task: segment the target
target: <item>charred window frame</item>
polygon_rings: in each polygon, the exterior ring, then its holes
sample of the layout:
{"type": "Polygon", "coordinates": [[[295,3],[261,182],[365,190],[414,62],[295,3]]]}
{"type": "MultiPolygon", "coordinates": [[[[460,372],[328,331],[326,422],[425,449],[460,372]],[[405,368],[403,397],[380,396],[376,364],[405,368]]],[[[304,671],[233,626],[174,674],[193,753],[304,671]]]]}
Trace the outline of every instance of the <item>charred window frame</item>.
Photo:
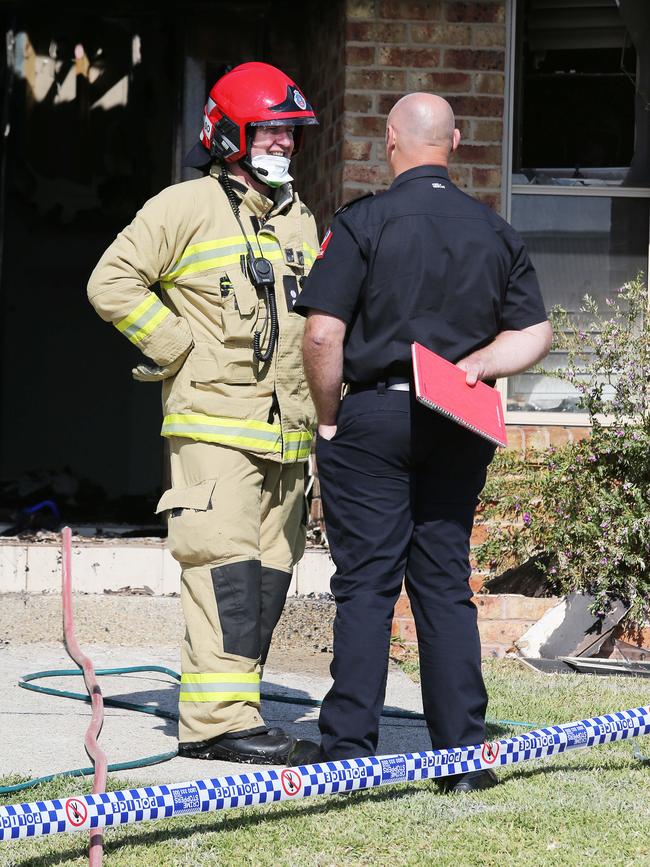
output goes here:
{"type": "MultiPolygon", "coordinates": [[[[647,276],[650,247],[650,5],[644,0],[509,0],[507,7],[508,25],[507,80],[504,156],[504,213],[525,239],[538,273],[548,309],[559,303],[581,321],[578,309],[586,292],[602,302],[616,288],[642,270],[647,276]]],[[[586,414],[578,411],[576,395],[571,387],[552,377],[527,373],[500,383],[509,423],[588,424],[586,414]]],[[[550,371],[560,369],[565,361],[560,353],[552,352],[543,365],[550,371]]]]}

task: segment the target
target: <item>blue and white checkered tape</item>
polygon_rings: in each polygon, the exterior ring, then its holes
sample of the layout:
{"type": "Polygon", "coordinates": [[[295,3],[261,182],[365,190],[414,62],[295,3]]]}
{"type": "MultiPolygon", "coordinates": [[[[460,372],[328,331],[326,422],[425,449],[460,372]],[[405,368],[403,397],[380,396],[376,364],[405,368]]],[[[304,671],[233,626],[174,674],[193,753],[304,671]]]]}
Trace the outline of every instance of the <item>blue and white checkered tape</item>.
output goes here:
{"type": "Polygon", "coordinates": [[[381,785],[442,777],[556,755],[571,749],[587,748],[603,743],[650,734],[650,707],[640,707],[590,719],[552,726],[490,743],[410,754],[362,758],[323,763],[279,770],[274,769],[168,785],[157,786],[0,807],[0,841],[128,824],[180,815],[215,811],[307,797],[373,788],[381,785]]]}

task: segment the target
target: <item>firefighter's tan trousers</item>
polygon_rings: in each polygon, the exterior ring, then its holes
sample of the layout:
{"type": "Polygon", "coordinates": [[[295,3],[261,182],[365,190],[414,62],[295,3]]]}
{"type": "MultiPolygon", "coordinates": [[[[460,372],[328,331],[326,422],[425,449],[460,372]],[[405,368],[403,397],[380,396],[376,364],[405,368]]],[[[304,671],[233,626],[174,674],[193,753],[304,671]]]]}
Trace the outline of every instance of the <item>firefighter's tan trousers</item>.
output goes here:
{"type": "Polygon", "coordinates": [[[261,673],[273,631],[284,605],[293,567],[303,554],[305,541],[304,464],[281,465],[235,449],[213,444],[170,438],[172,488],[163,495],[157,511],[168,510],[169,549],[182,568],[181,599],[187,629],[182,648],[182,677],[179,705],[179,741],[201,742],[228,732],[247,732],[265,725],[260,713],[260,687],[261,673]]]}

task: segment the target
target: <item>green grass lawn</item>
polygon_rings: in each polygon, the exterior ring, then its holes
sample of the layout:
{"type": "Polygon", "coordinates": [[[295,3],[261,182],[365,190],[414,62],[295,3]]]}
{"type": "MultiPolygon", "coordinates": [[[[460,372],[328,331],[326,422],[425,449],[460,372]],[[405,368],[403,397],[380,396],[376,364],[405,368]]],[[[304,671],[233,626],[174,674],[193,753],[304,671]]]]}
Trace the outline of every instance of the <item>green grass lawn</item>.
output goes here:
{"type": "MultiPolygon", "coordinates": [[[[104,863],[108,865],[306,865],[451,865],[455,867],[523,865],[650,865],[650,763],[634,758],[634,748],[650,756],[650,737],[569,753],[554,759],[520,764],[499,772],[503,784],[485,793],[451,797],[438,794],[433,783],[403,784],[361,792],[147,823],[106,830],[104,863]]],[[[567,722],[650,703],[650,680],[569,675],[546,676],[527,671],[510,661],[488,661],[484,667],[491,701],[488,711],[490,718],[532,721],[537,724],[567,722]]],[[[87,833],[0,844],[0,865],[30,865],[34,867],[87,863],[87,833]]],[[[90,780],[60,780],[0,801],[4,803],[39,800],[90,792],[90,780]]],[[[526,730],[493,724],[489,735],[496,739],[526,730]]],[[[206,776],[197,766],[197,777],[206,776]]],[[[122,782],[112,788],[130,787],[122,782]]]]}

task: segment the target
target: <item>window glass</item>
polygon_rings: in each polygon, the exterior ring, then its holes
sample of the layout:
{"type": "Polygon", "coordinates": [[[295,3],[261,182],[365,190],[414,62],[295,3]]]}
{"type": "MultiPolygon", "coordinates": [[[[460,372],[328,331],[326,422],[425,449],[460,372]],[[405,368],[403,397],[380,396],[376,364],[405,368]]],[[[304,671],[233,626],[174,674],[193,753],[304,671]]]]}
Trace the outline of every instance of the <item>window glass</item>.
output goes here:
{"type": "MultiPolygon", "coordinates": [[[[642,271],[647,273],[650,199],[606,196],[522,195],[512,197],[512,221],[524,240],[538,275],[547,310],[559,305],[569,312],[578,327],[586,329],[590,323],[586,314],[578,312],[585,294],[590,294],[603,309],[616,289],[642,271]]],[[[569,384],[555,378],[538,374],[525,373],[508,380],[508,409],[516,411],[539,411],[578,412],[576,392],[569,384]]],[[[556,370],[566,365],[566,358],[560,353],[552,351],[542,364],[548,370],[556,370]]]]}
{"type": "Polygon", "coordinates": [[[593,186],[650,186],[650,167],[648,142],[650,135],[650,2],[646,0],[584,0],[580,3],[543,0],[522,0],[518,5],[517,67],[513,161],[513,183],[585,187],[593,186]]]}

